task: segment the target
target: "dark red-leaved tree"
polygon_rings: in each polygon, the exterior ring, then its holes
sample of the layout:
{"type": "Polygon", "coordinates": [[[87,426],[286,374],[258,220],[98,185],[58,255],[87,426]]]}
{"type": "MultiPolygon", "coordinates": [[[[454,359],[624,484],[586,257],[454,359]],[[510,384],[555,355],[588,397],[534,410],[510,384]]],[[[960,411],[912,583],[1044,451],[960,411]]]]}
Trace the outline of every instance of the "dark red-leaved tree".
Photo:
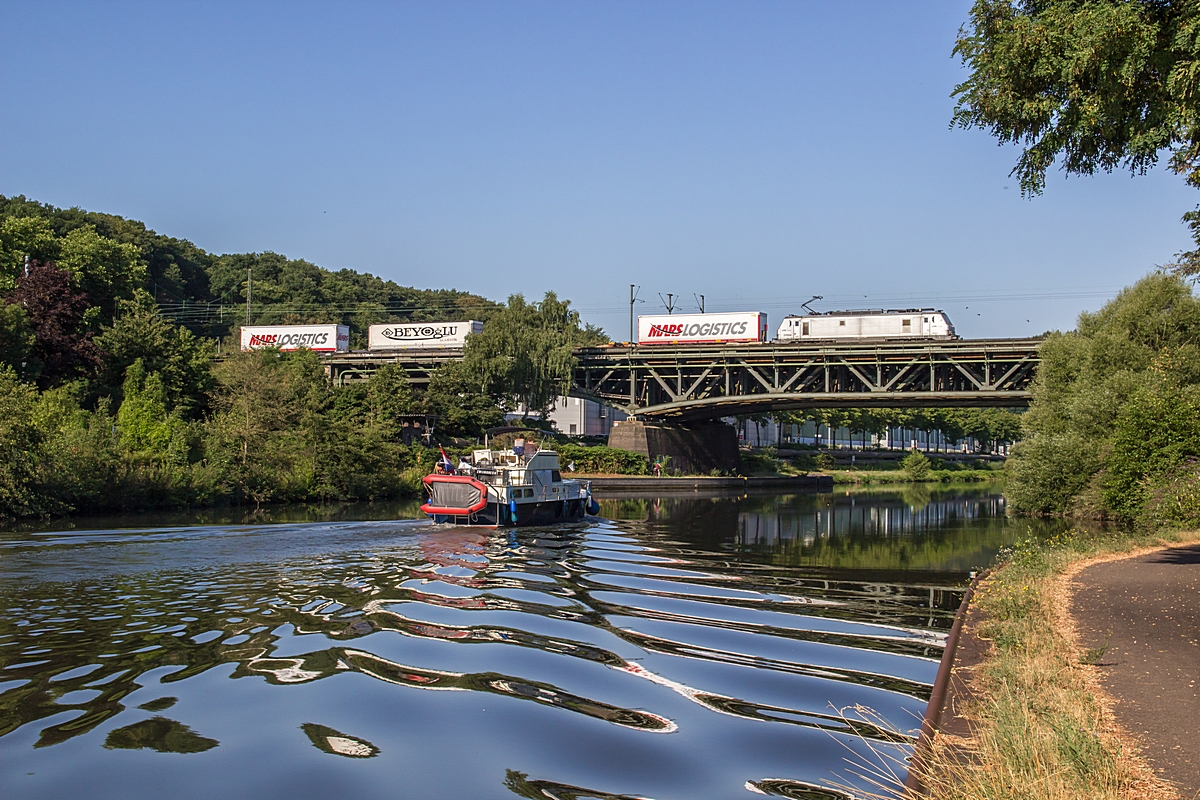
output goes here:
{"type": "Polygon", "coordinates": [[[87,295],[74,286],[70,274],[51,263],[33,262],[27,275],[18,279],[16,289],[8,300],[20,305],[24,310],[36,340],[29,356],[41,363],[38,385],[46,388],[95,369],[100,363],[100,349],[92,342],[93,333],[85,329],[84,316],[91,304],[87,295]]]}

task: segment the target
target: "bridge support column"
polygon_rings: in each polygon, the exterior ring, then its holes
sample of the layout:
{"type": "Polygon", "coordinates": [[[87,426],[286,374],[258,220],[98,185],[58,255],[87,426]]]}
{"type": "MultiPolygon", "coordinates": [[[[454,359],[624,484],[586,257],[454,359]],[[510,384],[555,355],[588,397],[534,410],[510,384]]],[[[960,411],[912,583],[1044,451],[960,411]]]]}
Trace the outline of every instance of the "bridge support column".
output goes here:
{"type": "Polygon", "coordinates": [[[668,456],[667,471],[706,474],[716,469],[732,473],[740,466],[737,432],[732,426],[716,422],[708,422],[669,425],[643,422],[630,419],[615,424],[608,435],[608,446],[642,453],[652,462],[663,456],[668,456]]]}

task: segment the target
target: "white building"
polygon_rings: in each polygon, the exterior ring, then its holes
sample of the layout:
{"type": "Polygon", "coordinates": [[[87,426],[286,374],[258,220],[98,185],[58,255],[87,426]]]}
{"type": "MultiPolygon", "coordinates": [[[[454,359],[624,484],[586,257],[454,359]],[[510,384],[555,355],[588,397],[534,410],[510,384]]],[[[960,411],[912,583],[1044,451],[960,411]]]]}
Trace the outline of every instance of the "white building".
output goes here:
{"type": "MultiPolygon", "coordinates": [[[[607,436],[614,422],[626,419],[629,415],[622,411],[587,399],[568,397],[558,397],[547,418],[558,432],[571,436],[607,436]]],[[[510,418],[515,419],[521,416],[519,412],[506,415],[510,418]]]]}
{"type": "MultiPolygon", "coordinates": [[[[738,427],[740,445],[753,447],[786,446],[790,444],[798,444],[837,449],[870,449],[901,450],[918,449],[923,451],[968,453],[977,451],[980,443],[969,437],[959,441],[950,441],[938,431],[927,432],[911,428],[893,427],[879,435],[851,431],[844,427],[835,428],[827,425],[819,425],[810,420],[802,424],[778,424],[772,417],[767,417],[761,422],[725,417],[725,421],[738,427]]],[[[1007,455],[1008,447],[1001,444],[999,453],[1007,455]]]]}

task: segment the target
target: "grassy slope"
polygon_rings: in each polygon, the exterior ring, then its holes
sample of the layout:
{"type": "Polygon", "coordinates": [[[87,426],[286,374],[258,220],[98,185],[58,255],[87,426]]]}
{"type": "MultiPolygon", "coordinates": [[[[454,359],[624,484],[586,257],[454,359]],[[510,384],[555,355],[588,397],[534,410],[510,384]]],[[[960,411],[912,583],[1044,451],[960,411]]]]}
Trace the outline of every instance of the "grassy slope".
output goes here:
{"type": "Polygon", "coordinates": [[[991,652],[977,670],[973,685],[978,694],[970,715],[976,724],[975,737],[965,745],[974,756],[964,761],[943,741],[938,743],[928,779],[932,797],[948,799],[1045,798],[1052,800],[1092,800],[1171,797],[1118,733],[1096,679],[1095,669],[1086,663],[1098,655],[1079,651],[1067,609],[1067,583],[1083,563],[1145,548],[1200,539],[1200,532],[1181,534],[1095,534],[1074,529],[1042,543],[1022,542],[982,585],[975,599],[986,617],[977,634],[992,644],[991,652]]]}

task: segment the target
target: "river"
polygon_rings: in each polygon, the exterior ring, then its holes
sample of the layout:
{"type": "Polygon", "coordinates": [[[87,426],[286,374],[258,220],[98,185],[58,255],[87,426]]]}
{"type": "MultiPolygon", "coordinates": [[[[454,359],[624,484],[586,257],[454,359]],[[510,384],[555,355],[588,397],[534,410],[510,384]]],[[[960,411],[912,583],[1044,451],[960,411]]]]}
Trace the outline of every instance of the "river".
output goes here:
{"type": "Polygon", "coordinates": [[[997,489],[918,489],[763,497],[602,499],[602,518],[585,527],[513,532],[437,527],[413,518],[415,505],[268,510],[245,520],[229,513],[117,518],[24,527],[0,535],[0,797],[89,797],[622,798],[839,797],[839,791],[881,792],[902,776],[949,628],[969,575],[1018,538],[1053,533],[1055,524],[1008,520],[997,489]]]}

